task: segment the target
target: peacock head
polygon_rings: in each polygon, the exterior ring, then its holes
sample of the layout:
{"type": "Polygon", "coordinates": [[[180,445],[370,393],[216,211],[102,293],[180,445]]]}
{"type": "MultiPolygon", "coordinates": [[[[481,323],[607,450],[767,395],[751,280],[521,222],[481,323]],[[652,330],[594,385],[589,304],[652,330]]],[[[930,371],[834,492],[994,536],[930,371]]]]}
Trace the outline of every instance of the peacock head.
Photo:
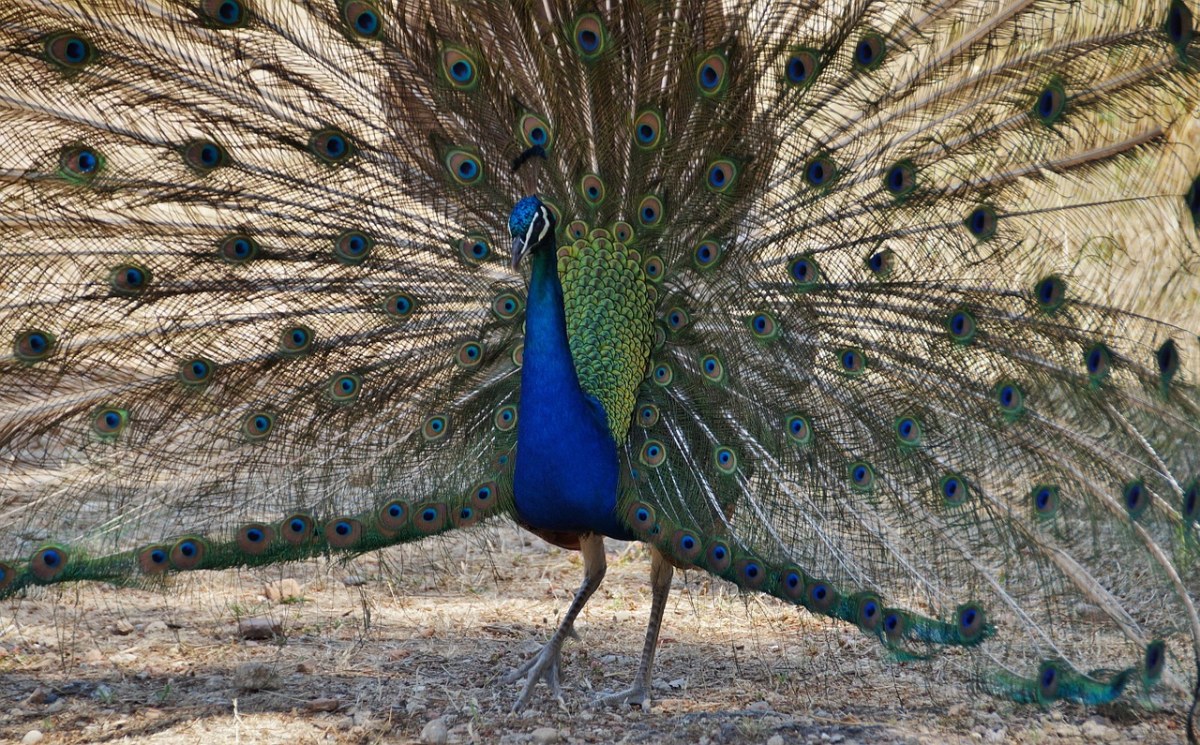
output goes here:
{"type": "Polygon", "coordinates": [[[518,267],[522,258],[527,254],[546,248],[553,249],[556,221],[553,213],[535,194],[519,200],[511,211],[509,219],[509,229],[512,240],[512,264],[514,269],[518,267]]]}

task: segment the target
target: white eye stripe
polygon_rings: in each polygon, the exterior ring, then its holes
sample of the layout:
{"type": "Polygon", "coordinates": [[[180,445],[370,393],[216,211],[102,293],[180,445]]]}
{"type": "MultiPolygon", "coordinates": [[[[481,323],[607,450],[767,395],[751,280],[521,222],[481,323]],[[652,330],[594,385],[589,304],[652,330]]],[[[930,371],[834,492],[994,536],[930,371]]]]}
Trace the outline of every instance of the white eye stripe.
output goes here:
{"type": "Polygon", "coordinates": [[[539,207],[539,213],[542,219],[543,227],[538,237],[539,243],[546,235],[550,226],[550,217],[547,209],[546,209],[544,205],[539,207]]]}
{"type": "Polygon", "coordinates": [[[533,247],[531,240],[533,230],[537,220],[531,220],[526,232],[524,239],[524,244],[527,250],[533,247]]]}

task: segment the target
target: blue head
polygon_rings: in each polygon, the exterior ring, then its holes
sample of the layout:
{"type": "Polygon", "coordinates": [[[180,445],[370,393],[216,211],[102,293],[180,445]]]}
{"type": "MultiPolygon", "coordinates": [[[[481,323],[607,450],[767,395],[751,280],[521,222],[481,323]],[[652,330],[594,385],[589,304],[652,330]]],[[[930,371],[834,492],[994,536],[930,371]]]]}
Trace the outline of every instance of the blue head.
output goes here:
{"type": "Polygon", "coordinates": [[[509,229],[512,240],[512,264],[515,269],[525,254],[546,246],[553,247],[556,223],[553,213],[535,194],[519,200],[511,211],[509,219],[509,229]]]}

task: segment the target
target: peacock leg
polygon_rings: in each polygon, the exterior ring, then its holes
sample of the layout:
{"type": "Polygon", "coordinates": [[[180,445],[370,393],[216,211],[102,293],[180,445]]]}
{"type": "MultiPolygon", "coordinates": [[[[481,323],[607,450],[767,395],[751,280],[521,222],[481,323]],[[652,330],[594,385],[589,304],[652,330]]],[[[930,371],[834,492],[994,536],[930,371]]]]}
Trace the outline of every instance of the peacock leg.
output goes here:
{"type": "Polygon", "coordinates": [[[649,710],[650,702],[651,672],[656,651],[656,647],[673,575],[673,566],[656,547],[651,546],[652,564],[651,568],[652,602],[650,617],[641,659],[633,686],[623,691],[599,698],[597,703],[611,705],[636,705],[645,710],[649,710]]]}
{"type": "Polygon", "coordinates": [[[519,712],[526,706],[539,679],[545,680],[555,698],[561,700],[562,696],[558,678],[561,647],[568,635],[574,635],[573,623],[588,600],[600,585],[606,573],[606,560],[602,535],[589,534],[580,538],[580,548],[584,563],[585,577],[566,613],[554,634],[538,654],[504,679],[507,684],[525,677],[525,684],[519,697],[512,709],[513,713],[519,712]]]}

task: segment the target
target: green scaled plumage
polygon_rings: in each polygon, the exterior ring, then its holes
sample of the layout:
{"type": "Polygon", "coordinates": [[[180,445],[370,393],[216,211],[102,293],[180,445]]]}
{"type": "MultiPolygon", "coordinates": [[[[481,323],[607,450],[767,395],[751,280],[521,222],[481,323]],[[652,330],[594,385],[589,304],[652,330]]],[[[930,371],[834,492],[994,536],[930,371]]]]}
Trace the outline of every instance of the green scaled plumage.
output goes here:
{"type": "Polygon", "coordinates": [[[863,630],[906,665],[945,659],[976,687],[1017,701],[1103,703],[1130,692],[1157,705],[1197,700],[1200,659],[1200,404],[1195,367],[1200,358],[1200,57],[1192,5],[1183,0],[1127,2],[707,2],[560,3],[170,0],[76,4],[19,0],[0,7],[0,343],[0,596],[75,579],[152,584],[173,573],[360,553],[497,517],[512,518],[527,285],[509,266],[509,210],[533,191],[555,215],[569,348],[581,388],[600,402],[619,452],[618,519],[655,551],[655,591],[672,566],[693,567],[863,630]]]}

